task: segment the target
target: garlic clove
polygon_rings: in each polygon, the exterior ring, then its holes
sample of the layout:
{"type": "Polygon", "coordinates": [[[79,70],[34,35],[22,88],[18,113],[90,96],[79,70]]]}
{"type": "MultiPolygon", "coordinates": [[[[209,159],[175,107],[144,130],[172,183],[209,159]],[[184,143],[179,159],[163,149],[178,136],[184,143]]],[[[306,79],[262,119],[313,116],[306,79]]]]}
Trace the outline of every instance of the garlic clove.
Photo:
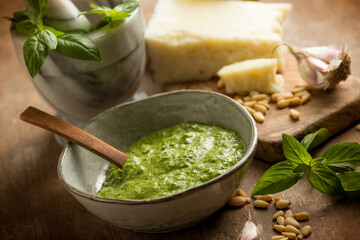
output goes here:
{"type": "Polygon", "coordinates": [[[287,43],[283,43],[283,45],[287,46],[291,54],[295,56],[297,60],[300,74],[303,80],[304,80],[315,89],[322,89],[325,91],[328,89],[334,88],[340,81],[345,81],[350,74],[350,67],[351,61],[350,54],[347,47],[343,47],[339,50],[333,46],[324,46],[305,48],[301,48],[293,46],[287,43]]]}
{"type": "Polygon", "coordinates": [[[312,47],[304,48],[303,51],[310,56],[317,58],[327,63],[330,63],[330,61],[337,58],[339,51],[335,46],[331,46],[324,46],[312,47]]]}
{"type": "Polygon", "coordinates": [[[245,224],[240,234],[237,238],[237,240],[259,240],[261,239],[260,236],[262,228],[262,226],[260,225],[256,226],[254,222],[252,222],[250,212],[249,210],[249,218],[247,222],[245,224]]]}

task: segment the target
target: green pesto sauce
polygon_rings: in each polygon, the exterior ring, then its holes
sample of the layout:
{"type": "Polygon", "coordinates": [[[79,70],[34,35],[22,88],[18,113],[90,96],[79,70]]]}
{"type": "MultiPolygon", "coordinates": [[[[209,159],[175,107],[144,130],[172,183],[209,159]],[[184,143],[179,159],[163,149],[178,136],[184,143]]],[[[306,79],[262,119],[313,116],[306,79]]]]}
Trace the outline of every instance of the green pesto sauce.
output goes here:
{"type": "Polygon", "coordinates": [[[152,199],[167,196],[190,188],[206,182],[224,173],[240,160],[244,154],[245,150],[243,140],[235,131],[222,128],[221,127],[195,123],[184,123],[167,128],[162,129],[142,138],[133,144],[127,149],[126,153],[130,155],[122,169],[110,164],[108,169],[106,179],[102,187],[97,194],[102,197],[126,199],[152,199]]]}

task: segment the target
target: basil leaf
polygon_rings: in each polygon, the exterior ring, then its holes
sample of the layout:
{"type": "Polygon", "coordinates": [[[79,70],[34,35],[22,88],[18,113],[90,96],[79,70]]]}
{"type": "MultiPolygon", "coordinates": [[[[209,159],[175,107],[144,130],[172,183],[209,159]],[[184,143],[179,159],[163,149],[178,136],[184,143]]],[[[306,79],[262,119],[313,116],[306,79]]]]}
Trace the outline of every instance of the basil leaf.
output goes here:
{"type": "Polygon", "coordinates": [[[328,148],[322,153],[320,157],[325,158],[323,163],[327,166],[334,171],[338,173],[342,173],[355,170],[360,164],[360,144],[353,142],[345,142],[343,143],[336,144],[328,148]]]}
{"type": "Polygon", "coordinates": [[[51,31],[56,37],[60,36],[64,34],[64,32],[59,31],[51,27],[47,26],[44,25],[43,28],[44,29],[51,31]]]}
{"type": "Polygon", "coordinates": [[[304,164],[309,165],[309,164],[312,159],[311,155],[307,152],[305,148],[293,137],[289,135],[283,133],[282,138],[282,144],[284,155],[289,162],[295,167],[299,164],[304,164]]]}
{"type": "Polygon", "coordinates": [[[13,13],[13,17],[12,18],[8,17],[3,17],[3,18],[13,22],[14,23],[18,23],[25,20],[27,20],[30,18],[26,15],[26,11],[24,10],[25,11],[20,11],[13,13]]]}
{"type": "Polygon", "coordinates": [[[55,34],[48,30],[41,30],[37,35],[38,40],[40,41],[48,47],[52,51],[56,49],[57,45],[57,36],[56,38],[55,34]]]}
{"type": "Polygon", "coordinates": [[[306,171],[309,167],[309,165],[304,164],[300,164],[292,170],[294,171],[292,172],[297,173],[302,173],[306,171]]]}
{"type": "Polygon", "coordinates": [[[139,1],[127,1],[129,2],[125,2],[114,7],[114,10],[118,12],[127,12],[127,13],[131,12],[139,6],[139,1]]]}
{"type": "Polygon", "coordinates": [[[20,22],[16,24],[16,30],[20,33],[29,36],[36,34],[39,30],[37,24],[36,24],[32,21],[28,19],[20,22]]]}
{"type": "Polygon", "coordinates": [[[37,23],[42,24],[42,19],[44,15],[48,4],[48,0],[25,0],[26,12],[28,17],[33,21],[37,23]]]}
{"type": "Polygon", "coordinates": [[[339,179],[335,173],[327,167],[321,163],[319,163],[312,166],[306,172],[306,177],[311,186],[313,187],[322,193],[332,195],[345,195],[345,192],[343,188],[339,179]]]}
{"type": "Polygon", "coordinates": [[[348,173],[340,174],[338,176],[345,191],[360,191],[360,172],[346,172],[348,173]]]}
{"type": "Polygon", "coordinates": [[[269,168],[259,180],[252,192],[252,195],[267,194],[279,192],[287,189],[294,185],[301,178],[303,174],[301,173],[294,173],[293,171],[294,167],[287,161],[283,161],[273,165],[271,168],[269,168]]]}
{"type": "Polygon", "coordinates": [[[101,61],[100,51],[94,42],[88,37],[84,35],[75,33],[67,33],[58,37],[58,43],[56,51],[61,54],[65,56],[77,59],[93,61],[101,61]]]}
{"type": "Polygon", "coordinates": [[[102,9],[94,9],[92,10],[91,10],[79,13],[78,16],[89,14],[97,14],[101,15],[106,16],[111,13],[109,12],[111,11],[109,11],[102,9]]]}
{"type": "Polygon", "coordinates": [[[23,51],[25,63],[31,77],[34,78],[39,71],[45,60],[48,54],[48,49],[46,45],[40,41],[37,37],[37,35],[32,35],[34,36],[29,37],[25,43],[23,47],[23,51]]]}
{"type": "Polygon", "coordinates": [[[330,137],[330,133],[326,128],[322,128],[317,131],[317,132],[306,135],[301,142],[302,145],[309,151],[313,149],[325,141],[330,137]]]}
{"type": "Polygon", "coordinates": [[[106,16],[106,17],[111,18],[112,21],[115,21],[123,19],[127,17],[131,16],[131,15],[125,12],[111,12],[111,13],[106,16]]]}

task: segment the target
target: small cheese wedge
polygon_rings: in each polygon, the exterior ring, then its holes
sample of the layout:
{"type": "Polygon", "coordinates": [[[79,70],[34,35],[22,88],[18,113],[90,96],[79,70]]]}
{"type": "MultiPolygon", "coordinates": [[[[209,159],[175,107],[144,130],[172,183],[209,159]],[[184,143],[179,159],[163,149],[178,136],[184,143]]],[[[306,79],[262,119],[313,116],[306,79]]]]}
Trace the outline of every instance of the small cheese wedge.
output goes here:
{"type": "Polygon", "coordinates": [[[282,75],[276,74],[277,70],[277,59],[271,58],[263,58],[257,59],[243,61],[235,63],[225,66],[219,70],[217,74],[220,78],[217,86],[224,86],[227,93],[231,94],[236,93],[241,94],[248,91],[256,91],[264,93],[271,93],[278,92],[283,90],[284,82],[282,75]]]}
{"type": "Polygon", "coordinates": [[[183,82],[195,80],[207,80],[214,76],[221,67],[232,63],[250,59],[265,58],[278,58],[278,70],[281,71],[283,60],[283,48],[280,47],[272,51],[282,40],[282,25],[292,4],[282,3],[265,3],[261,2],[212,0],[158,0],[157,4],[148,25],[145,36],[149,66],[154,81],[159,83],[176,82],[183,82]]]}

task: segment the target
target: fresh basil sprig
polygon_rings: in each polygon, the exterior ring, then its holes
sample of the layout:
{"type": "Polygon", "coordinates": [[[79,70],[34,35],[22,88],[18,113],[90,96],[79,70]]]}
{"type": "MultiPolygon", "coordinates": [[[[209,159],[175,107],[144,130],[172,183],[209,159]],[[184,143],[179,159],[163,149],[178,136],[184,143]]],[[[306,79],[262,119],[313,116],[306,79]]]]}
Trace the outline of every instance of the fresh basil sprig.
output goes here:
{"type": "Polygon", "coordinates": [[[12,18],[5,18],[16,24],[16,30],[20,33],[28,37],[23,47],[23,52],[25,63],[30,75],[34,78],[36,76],[48,55],[49,50],[52,51],[56,51],[65,56],[78,59],[92,61],[101,61],[100,51],[94,42],[87,36],[81,33],[65,33],[48,26],[43,25],[42,19],[45,14],[48,3],[48,0],[25,0],[26,9],[23,11],[14,13],[12,18]]]}
{"type": "Polygon", "coordinates": [[[334,195],[345,195],[347,191],[360,191],[360,172],[354,172],[360,165],[360,144],[352,142],[347,142],[336,144],[328,148],[321,154],[319,158],[312,158],[308,151],[314,148],[326,140],[330,135],[327,129],[322,128],[316,132],[305,136],[301,143],[293,137],[289,135],[283,134],[283,148],[284,154],[287,160],[277,163],[270,167],[259,180],[253,190],[252,195],[267,194],[279,192],[287,189],[294,185],[305,174],[307,180],[312,187],[325,194],[334,195]]]}
{"type": "Polygon", "coordinates": [[[120,4],[111,9],[111,8],[104,6],[98,6],[94,4],[90,4],[91,10],[83,12],[80,13],[79,16],[89,14],[98,14],[103,16],[104,17],[103,21],[99,22],[96,27],[96,29],[102,28],[103,27],[115,21],[122,20],[127,17],[131,16],[130,13],[131,12],[138,7],[140,2],[138,1],[129,1],[120,4]]]}

